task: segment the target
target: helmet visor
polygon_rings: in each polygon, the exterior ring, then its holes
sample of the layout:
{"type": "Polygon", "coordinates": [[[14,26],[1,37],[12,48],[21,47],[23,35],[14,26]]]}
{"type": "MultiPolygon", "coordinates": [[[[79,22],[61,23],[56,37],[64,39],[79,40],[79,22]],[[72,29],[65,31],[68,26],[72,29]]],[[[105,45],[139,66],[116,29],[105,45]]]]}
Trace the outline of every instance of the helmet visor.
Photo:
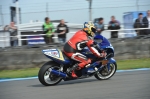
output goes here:
{"type": "Polygon", "coordinates": [[[96,31],[96,29],[92,27],[91,29],[94,34],[96,31]]]}

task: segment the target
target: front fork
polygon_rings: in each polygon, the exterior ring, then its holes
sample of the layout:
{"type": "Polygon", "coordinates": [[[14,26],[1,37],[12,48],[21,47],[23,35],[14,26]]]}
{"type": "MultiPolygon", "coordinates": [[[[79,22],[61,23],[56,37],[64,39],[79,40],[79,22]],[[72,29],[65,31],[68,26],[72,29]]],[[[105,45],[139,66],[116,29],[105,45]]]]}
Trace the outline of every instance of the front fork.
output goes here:
{"type": "Polygon", "coordinates": [[[107,65],[106,68],[107,66],[106,71],[109,72],[110,68],[110,64],[115,63],[116,63],[116,60],[112,58],[110,58],[105,65],[107,65]]]}

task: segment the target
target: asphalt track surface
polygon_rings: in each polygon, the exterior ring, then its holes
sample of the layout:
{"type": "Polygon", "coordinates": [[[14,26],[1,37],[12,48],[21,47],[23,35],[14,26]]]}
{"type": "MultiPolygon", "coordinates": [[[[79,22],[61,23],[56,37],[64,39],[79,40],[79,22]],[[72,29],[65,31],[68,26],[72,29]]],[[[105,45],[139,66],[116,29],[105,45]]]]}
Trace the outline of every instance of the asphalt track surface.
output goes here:
{"type": "Polygon", "coordinates": [[[46,87],[40,84],[40,82],[36,79],[19,81],[1,82],[0,85],[0,99],[150,99],[150,70],[145,70],[147,71],[139,71],[125,72],[121,72],[117,73],[109,80],[97,81],[94,77],[80,80],[69,81],[63,82],[55,86],[52,86],[46,87]]]}

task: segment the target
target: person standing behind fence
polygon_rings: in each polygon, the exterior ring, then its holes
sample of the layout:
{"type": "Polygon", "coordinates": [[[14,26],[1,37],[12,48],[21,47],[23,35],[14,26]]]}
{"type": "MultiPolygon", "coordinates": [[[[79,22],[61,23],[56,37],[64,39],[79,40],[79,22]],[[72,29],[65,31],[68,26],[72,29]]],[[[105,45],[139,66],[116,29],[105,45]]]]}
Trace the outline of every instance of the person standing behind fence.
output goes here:
{"type": "MultiPolygon", "coordinates": [[[[134,28],[144,28],[143,19],[143,15],[144,14],[140,13],[139,12],[138,17],[135,21],[134,26],[134,28]]],[[[144,35],[144,30],[135,30],[137,33],[137,35],[144,35]]]]}
{"type": "Polygon", "coordinates": [[[145,35],[146,35],[150,34],[150,15],[150,10],[147,11],[147,16],[143,18],[144,28],[149,28],[149,29],[143,30],[145,31],[145,35]]]}
{"type": "MultiPolygon", "coordinates": [[[[116,30],[120,29],[120,22],[116,20],[115,21],[115,16],[111,16],[111,20],[108,25],[108,29],[111,30],[116,30]]],[[[118,31],[111,31],[111,38],[118,38],[118,31]]]]}
{"type": "Polygon", "coordinates": [[[14,36],[12,37],[10,37],[10,45],[13,46],[18,46],[18,42],[17,33],[17,28],[14,23],[15,22],[11,22],[9,26],[8,24],[4,29],[4,30],[8,30],[10,32],[10,36],[14,36]]]}
{"type": "Polygon", "coordinates": [[[96,31],[98,31],[94,34],[97,35],[101,34],[101,33],[104,29],[103,19],[104,20],[103,18],[99,18],[99,19],[98,23],[95,23],[96,31]]]}
{"type": "Polygon", "coordinates": [[[66,33],[70,32],[69,31],[68,26],[66,25],[64,20],[63,19],[59,22],[61,23],[57,26],[57,31],[59,39],[59,41],[65,43],[66,41],[66,33]]]}
{"type": "Polygon", "coordinates": [[[42,27],[43,27],[43,31],[45,31],[42,33],[46,34],[44,37],[45,43],[48,44],[52,42],[52,34],[53,36],[55,29],[54,31],[54,27],[52,23],[51,21],[50,23],[50,20],[47,16],[45,19],[45,22],[42,27]]]}

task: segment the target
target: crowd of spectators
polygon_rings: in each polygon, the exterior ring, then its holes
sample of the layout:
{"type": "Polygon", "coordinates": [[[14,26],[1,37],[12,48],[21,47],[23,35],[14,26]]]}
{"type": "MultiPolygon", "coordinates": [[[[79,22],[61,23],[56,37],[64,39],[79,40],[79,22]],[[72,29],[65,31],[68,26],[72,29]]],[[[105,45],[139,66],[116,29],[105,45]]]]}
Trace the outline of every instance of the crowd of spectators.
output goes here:
{"type": "Polygon", "coordinates": [[[45,19],[45,22],[42,27],[43,28],[43,32],[45,35],[44,34],[44,39],[47,45],[48,44],[52,42],[52,37],[55,36],[53,35],[57,33],[58,38],[59,42],[64,43],[66,40],[66,32],[67,34],[69,30],[67,25],[66,25],[64,20],[62,19],[56,28],[56,32],[54,29],[54,25],[53,24],[47,16],[45,19]]]}
{"type": "MultiPolygon", "coordinates": [[[[138,14],[138,17],[135,21],[133,25],[133,28],[134,26],[136,32],[138,36],[141,35],[146,35],[150,34],[150,10],[147,11],[147,16],[143,17],[143,14],[141,13],[138,14]],[[144,29],[136,29],[138,28],[146,28],[144,29]]],[[[119,21],[115,19],[115,16],[111,16],[111,20],[108,24],[107,30],[114,30],[112,31],[111,32],[111,38],[118,38],[118,31],[121,27],[121,25],[119,21]]],[[[94,34],[99,35],[97,34],[102,34],[102,31],[104,31],[104,17],[103,19],[102,17],[98,19],[98,22],[95,22],[95,25],[97,32],[94,34]]]]}
{"type": "MultiPolygon", "coordinates": [[[[67,25],[65,23],[64,19],[60,20],[60,22],[57,26],[55,30],[54,27],[54,26],[50,19],[51,18],[46,17],[45,19],[45,23],[42,26],[43,30],[43,34],[46,34],[42,37],[44,37],[44,40],[46,44],[52,43],[53,41],[52,37],[55,35],[59,36],[58,37],[59,42],[61,43],[65,43],[66,41],[66,35],[69,31],[69,29],[67,25]]],[[[134,28],[150,28],[150,10],[147,11],[147,16],[143,18],[143,17],[142,13],[139,13],[139,15],[138,19],[136,19],[134,24],[134,28]]],[[[115,16],[111,16],[111,19],[108,24],[107,29],[108,30],[114,30],[112,31],[111,32],[111,38],[118,38],[118,30],[121,28],[120,24],[121,25],[119,21],[117,20],[116,20],[115,16]]],[[[102,17],[98,19],[98,22],[95,22],[95,26],[97,31],[96,31],[95,35],[102,34],[102,31],[103,33],[105,27],[104,22],[104,17],[103,19],[102,17]]],[[[137,34],[140,35],[145,35],[150,33],[150,30],[146,29],[147,30],[136,30],[137,34]]],[[[14,34],[12,33],[12,35],[16,35],[14,34]]],[[[17,43],[13,44],[15,45],[17,43]]],[[[16,41],[12,41],[14,42],[16,41]]]]}
{"type": "MultiPolygon", "coordinates": [[[[44,39],[46,43],[47,44],[52,43],[52,37],[55,35],[59,36],[58,37],[59,42],[61,43],[65,43],[66,41],[66,35],[69,31],[69,29],[67,25],[66,25],[64,20],[62,19],[56,28],[56,30],[54,30],[54,26],[53,24],[47,16],[45,19],[45,22],[42,27],[43,29],[43,34],[46,34],[44,35],[44,39]]],[[[111,16],[111,20],[108,24],[108,30],[116,30],[120,29],[120,23],[119,21],[115,19],[115,16],[111,16]]],[[[99,21],[95,23],[96,30],[97,30],[95,34],[96,35],[101,34],[104,30],[104,26],[105,28],[104,23],[104,17],[103,19],[102,17],[97,20],[99,21]]],[[[118,31],[112,31],[111,34],[111,38],[118,38],[118,31]]]]}
{"type": "MultiPolygon", "coordinates": [[[[108,30],[116,30],[120,29],[120,22],[119,21],[115,19],[115,16],[111,16],[111,20],[108,24],[108,30]]],[[[99,21],[95,23],[95,25],[97,32],[94,34],[98,35],[102,33],[103,30],[104,32],[104,26],[105,28],[104,23],[104,19],[102,17],[97,20],[99,21]]],[[[111,31],[111,38],[118,38],[118,31],[111,31]]]]}
{"type": "MultiPolygon", "coordinates": [[[[46,44],[52,43],[53,41],[52,37],[55,35],[59,36],[58,37],[59,42],[64,43],[66,42],[66,35],[69,31],[69,29],[67,25],[65,23],[64,19],[60,20],[60,22],[56,28],[55,30],[54,26],[49,17],[46,17],[45,20],[44,24],[42,26],[43,30],[43,34],[46,34],[42,37],[44,37],[44,40],[46,44]]],[[[133,26],[135,29],[138,28],[149,28],[149,29],[145,29],[135,30],[138,36],[139,35],[145,35],[150,34],[150,14],[150,10],[147,11],[147,16],[143,17],[143,14],[141,13],[138,14],[138,18],[135,21],[133,25],[133,26]]],[[[111,19],[108,24],[107,29],[108,30],[114,30],[112,31],[111,32],[111,38],[118,38],[118,30],[122,27],[119,25],[121,25],[119,21],[117,20],[116,20],[115,16],[111,16],[111,19]]],[[[12,37],[10,37],[10,45],[13,46],[17,46],[18,44],[17,32],[17,28],[14,23],[15,22],[11,22],[10,25],[6,25],[4,29],[5,30],[11,31],[10,32],[10,36],[14,36],[12,37]]],[[[104,21],[104,17],[103,19],[102,17],[97,20],[99,21],[94,23],[97,31],[96,31],[95,35],[103,34],[101,33],[103,32],[105,28],[104,21]]]]}
{"type": "Polygon", "coordinates": [[[134,28],[149,28],[149,29],[139,30],[135,30],[137,33],[137,35],[146,35],[150,34],[150,14],[150,10],[147,11],[147,16],[143,17],[143,14],[141,13],[138,14],[138,18],[135,20],[134,24],[134,28]]]}

